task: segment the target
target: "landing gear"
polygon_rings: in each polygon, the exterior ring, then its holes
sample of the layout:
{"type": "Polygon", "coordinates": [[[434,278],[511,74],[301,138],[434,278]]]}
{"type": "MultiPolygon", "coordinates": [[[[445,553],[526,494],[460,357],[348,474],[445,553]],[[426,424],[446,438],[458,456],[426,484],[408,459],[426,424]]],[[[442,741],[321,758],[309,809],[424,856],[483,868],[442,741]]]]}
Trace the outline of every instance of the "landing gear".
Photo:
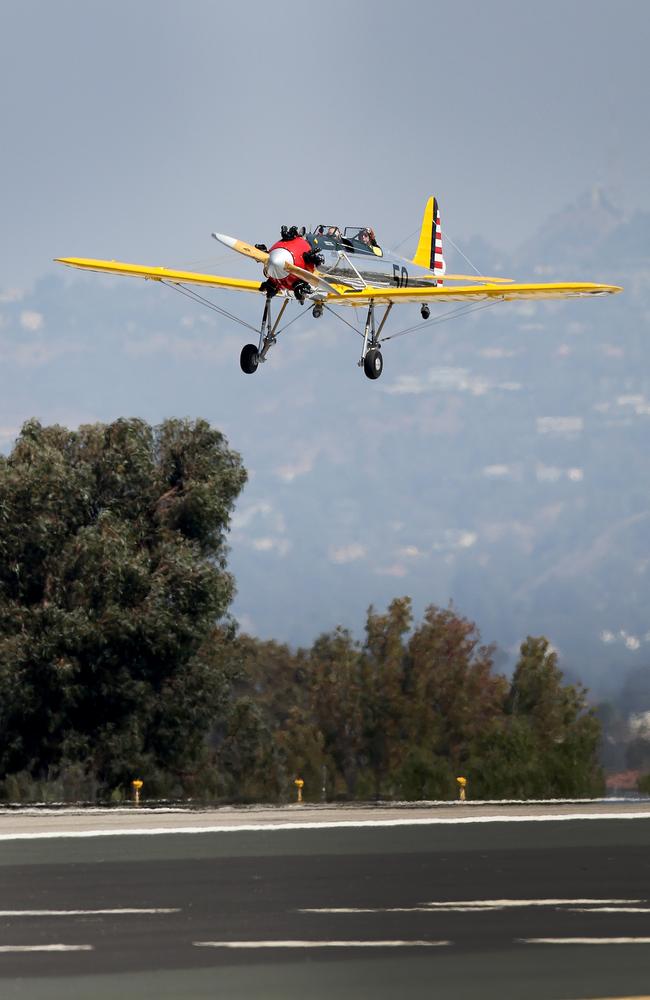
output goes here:
{"type": "Polygon", "coordinates": [[[428,320],[430,316],[430,307],[426,304],[421,305],[421,316],[423,320],[428,320]]]}
{"type": "Polygon", "coordinates": [[[323,308],[322,304],[318,303],[312,308],[312,314],[313,318],[317,319],[321,317],[323,312],[323,308]]]}
{"type": "Polygon", "coordinates": [[[243,372],[247,374],[252,374],[257,371],[259,359],[258,348],[252,344],[248,344],[243,347],[240,356],[240,365],[243,372]]]}
{"type": "Polygon", "coordinates": [[[383,369],[383,360],[380,348],[380,336],[385,323],[392,308],[392,303],[388,304],[378,328],[375,328],[374,300],[370,300],[365,326],[363,349],[359,365],[363,367],[365,375],[370,379],[374,380],[379,378],[383,369]]]}
{"type": "Polygon", "coordinates": [[[243,347],[240,356],[240,365],[243,372],[247,374],[252,374],[256,372],[259,365],[266,360],[266,356],[271,347],[276,341],[276,333],[289,300],[285,298],[275,321],[272,321],[271,308],[271,295],[267,295],[262,320],[258,346],[249,343],[243,347]]]}
{"type": "Polygon", "coordinates": [[[363,364],[366,376],[370,379],[378,379],[382,373],[383,367],[383,360],[382,355],[379,349],[370,349],[365,356],[363,364]]]}

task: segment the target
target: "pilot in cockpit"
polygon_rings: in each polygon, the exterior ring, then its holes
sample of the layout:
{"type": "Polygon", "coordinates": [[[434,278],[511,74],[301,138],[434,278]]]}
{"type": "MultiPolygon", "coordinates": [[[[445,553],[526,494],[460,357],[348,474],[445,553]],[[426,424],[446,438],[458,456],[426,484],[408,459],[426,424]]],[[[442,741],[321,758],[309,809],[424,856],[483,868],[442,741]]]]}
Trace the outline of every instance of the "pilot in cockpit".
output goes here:
{"type": "Polygon", "coordinates": [[[365,228],[360,231],[358,237],[364,244],[370,247],[375,254],[381,255],[381,251],[376,240],[374,230],[371,228],[365,228]]]}

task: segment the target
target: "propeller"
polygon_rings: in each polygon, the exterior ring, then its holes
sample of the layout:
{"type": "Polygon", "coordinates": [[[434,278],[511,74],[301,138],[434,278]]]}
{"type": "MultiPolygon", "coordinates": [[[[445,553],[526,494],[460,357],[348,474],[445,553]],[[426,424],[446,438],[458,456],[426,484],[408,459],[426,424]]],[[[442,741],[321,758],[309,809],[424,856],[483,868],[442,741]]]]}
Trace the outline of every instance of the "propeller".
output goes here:
{"type": "Polygon", "coordinates": [[[339,295],[341,294],[333,284],[327,280],[316,271],[312,272],[293,264],[289,259],[291,255],[286,249],[280,248],[269,253],[259,250],[254,246],[223,234],[213,232],[212,236],[222,244],[264,265],[268,265],[268,272],[271,277],[281,277],[276,271],[285,272],[291,274],[309,283],[312,287],[339,295]]]}

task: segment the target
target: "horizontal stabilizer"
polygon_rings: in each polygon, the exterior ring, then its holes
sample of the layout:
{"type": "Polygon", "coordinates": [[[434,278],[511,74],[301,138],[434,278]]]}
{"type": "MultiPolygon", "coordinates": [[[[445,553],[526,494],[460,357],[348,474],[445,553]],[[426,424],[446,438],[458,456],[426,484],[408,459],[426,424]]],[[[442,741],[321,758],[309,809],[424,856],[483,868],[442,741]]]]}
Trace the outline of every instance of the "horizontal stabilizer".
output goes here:
{"type": "MultiPolygon", "coordinates": [[[[469,283],[474,283],[503,284],[514,283],[514,279],[502,277],[498,277],[479,275],[473,275],[453,274],[445,273],[444,278],[445,282],[450,281],[461,281],[469,283]]],[[[421,275],[422,280],[428,280],[429,276],[421,275]]],[[[431,280],[436,280],[436,275],[430,275],[431,280]]]]}

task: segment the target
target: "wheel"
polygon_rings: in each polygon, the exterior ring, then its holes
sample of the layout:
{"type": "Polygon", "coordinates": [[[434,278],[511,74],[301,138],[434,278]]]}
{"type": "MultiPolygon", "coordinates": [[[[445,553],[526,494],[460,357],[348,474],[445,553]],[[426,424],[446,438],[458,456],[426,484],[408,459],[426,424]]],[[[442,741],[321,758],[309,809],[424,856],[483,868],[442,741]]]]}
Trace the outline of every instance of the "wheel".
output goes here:
{"type": "Polygon", "coordinates": [[[321,317],[323,310],[322,306],[317,304],[313,307],[312,312],[313,318],[317,319],[321,317]]]}
{"type": "Polygon", "coordinates": [[[367,353],[364,360],[364,371],[367,377],[374,380],[379,378],[383,369],[383,360],[381,352],[377,349],[370,349],[367,353]]]}
{"type": "Polygon", "coordinates": [[[430,310],[429,305],[423,304],[421,308],[421,315],[423,320],[428,320],[430,316],[430,310]]]}
{"type": "Polygon", "coordinates": [[[247,374],[251,374],[255,373],[258,367],[258,350],[256,346],[252,344],[246,344],[243,348],[240,355],[240,365],[243,372],[247,374]]]}

